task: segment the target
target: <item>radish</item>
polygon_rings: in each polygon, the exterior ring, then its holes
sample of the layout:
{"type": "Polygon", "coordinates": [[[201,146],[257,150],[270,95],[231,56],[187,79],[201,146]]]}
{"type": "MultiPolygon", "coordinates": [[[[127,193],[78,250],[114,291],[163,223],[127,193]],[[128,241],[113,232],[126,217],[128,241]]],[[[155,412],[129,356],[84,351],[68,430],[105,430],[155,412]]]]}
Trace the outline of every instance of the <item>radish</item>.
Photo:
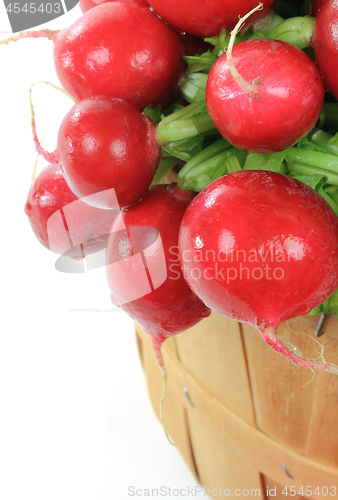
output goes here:
{"type": "Polygon", "coordinates": [[[264,340],[278,352],[298,365],[310,368],[318,368],[338,374],[338,366],[306,360],[290,351],[278,338],[275,330],[280,323],[290,318],[309,313],[312,309],[325,301],[338,287],[338,218],[323,198],[311,188],[293,178],[273,172],[248,170],[228,174],[214,181],[195,197],[183,217],[179,238],[179,245],[182,269],[187,282],[199,298],[214,311],[236,320],[258,328],[264,340]]]}
{"type": "Polygon", "coordinates": [[[141,109],[149,105],[168,104],[174,96],[183,70],[183,61],[184,47],[179,35],[145,6],[133,3],[109,2],[90,10],[69,27],[60,32],[47,30],[21,33],[1,42],[5,43],[28,37],[46,37],[54,41],[54,59],[57,75],[63,87],[75,98],[83,98],[99,95],[106,95],[124,99],[141,109]]]}
{"type": "Polygon", "coordinates": [[[216,127],[223,137],[236,147],[247,152],[269,154],[286,149],[305,136],[315,125],[320,115],[324,101],[324,85],[318,70],[312,60],[298,48],[284,42],[266,39],[242,41],[233,47],[236,34],[251,13],[250,11],[238,24],[232,34],[227,52],[222,55],[211,68],[206,85],[206,101],[209,114],[216,127]]]}
{"type": "Polygon", "coordinates": [[[111,225],[117,212],[113,210],[102,210],[92,207],[78,199],[71,191],[66,183],[62,171],[58,165],[52,164],[44,168],[31,184],[25,206],[25,212],[37,238],[46,248],[51,249],[55,252],[61,254],[67,253],[67,255],[75,259],[83,258],[88,254],[96,252],[105,248],[111,225]],[[59,210],[61,216],[48,225],[49,218],[59,210]],[[66,235],[63,221],[65,212],[68,236],[66,235]],[[74,242],[70,249],[70,241],[74,242]]]}
{"type": "Polygon", "coordinates": [[[127,3],[129,2],[132,3],[136,3],[150,7],[147,1],[147,0],[80,0],[79,3],[81,9],[83,13],[95,7],[104,3],[115,1],[119,1],[127,3]]]}
{"type": "Polygon", "coordinates": [[[151,188],[139,202],[124,210],[118,215],[113,224],[107,246],[106,267],[112,302],[120,307],[138,323],[150,335],[154,351],[163,376],[163,390],[160,407],[161,420],[163,425],[163,405],[166,383],[166,374],[161,351],[161,345],[167,338],[191,327],[210,314],[210,310],[203,304],[189,288],[183,277],[179,262],[178,247],[178,237],[180,224],[185,211],[193,196],[190,192],[181,190],[175,185],[158,185],[151,188]]]}
{"type": "Polygon", "coordinates": [[[180,268],[178,252],[178,234],[183,215],[193,196],[192,192],[180,190],[176,185],[158,185],[150,188],[138,203],[122,210],[113,223],[107,247],[107,276],[113,302],[117,304],[142,326],[151,337],[155,353],[161,367],[163,364],[160,348],[165,339],[192,326],[204,317],[209,316],[210,310],[198,299],[185,282],[180,268]],[[137,300],[132,300],[137,290],[149,291],[137,300]],[[146,263],[147,274],[145,275],[144,258],[146,263]],[[162,257],[166,257],[162,268],[162,257]],[[160,240],[153,240],[159,234],[160,240]],[[146,284],[142,281],[146,276],[146,284]],[[144,227],[143,231],[137,230],[144,227]]]}
{"type": "MultiPolygon", "coordinates": [[[[243,16],[250,10],[257,5],[257,0],[218,0],[149,0],[149,3],[161,17],[171,25],[181,31],[202,37],[214,36],[219,34],[221,28],[226,28],[228,31],[233,29],[237,22],[239,17],[243,16]]],[[[261,12],[257,12],[252,16],[251,21],[253,23],[263,17],[270,8],[275,4],[276,0],[266,0],[264,3],[264,10],[261,12]]]]}
{"type": "Polygon", "coordinates": [[[327,1],[325,0],[314,0],[313,3],[312,7],[312,11],[311,15],[314,17],[316,17],[324,4],[327,1]]]}
{"type": "Polygon", "coordinates": [[[313,43],[316,62],[323,77],[327,89],[338,99],[338,44],[337,40],[338,18],[338,0],[327,0],[321,8],[316,18],[314,30],[313,43]]]}
{"type": "Polygon", "coordinates": [[[82,100],[76,103],[65,116],[62,122],[58,133],[57,148],[53,153],[48,153],[41,148],[35,134],[35,126],[33,117],[33,131],[38,151],[49,161],[55,161],[60,163],[69,187],[78,198],[86,197],[93,194],[87,202],[99,208],[115,208],[115,197],[111,195],[114,188],[118,202],[121,207],[129,205],[138,200],[146,191],[152,182],[161,157],[161,150],[155,139],[155,127],[152,121],[131,104],[121,100],[102,96],[82,100]]]}
{"type": "Polygon", "coordinates": [[[325,0],[314,4],[316,18],[308,17],[296,17],[283,21],[268,34],[268,38],[287,41],[301,48],[310,47],[314,48],[314,54],[316,63],[320,71],[327,89],[338,99],[338,45],[337,40],[338,18],[338,0],[325,0]]]}
{"type": "MultiPolygon", "coordinates": [[[[201,38],[183,32],[181,35],[183,39],[186,48],[186,52],[188,56],[193,56],[198,53],[202,53],[208,50],[212,49],[212,45],[206,42],[201,38]]],[[[150,7],[147,0],[80,0],[79,3],[81,9],[84,13],[96,6],[109,2],[134,3],[150,7]]]]}

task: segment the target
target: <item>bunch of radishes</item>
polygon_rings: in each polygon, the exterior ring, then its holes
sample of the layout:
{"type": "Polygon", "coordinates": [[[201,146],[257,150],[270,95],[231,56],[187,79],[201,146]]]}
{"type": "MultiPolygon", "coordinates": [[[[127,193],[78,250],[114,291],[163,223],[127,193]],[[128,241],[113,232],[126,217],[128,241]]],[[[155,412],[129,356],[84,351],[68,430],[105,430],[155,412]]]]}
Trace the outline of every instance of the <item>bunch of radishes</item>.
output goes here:
{"type": "MultiPolygon", "coordinates": [[[[283,19],[271,10],[276,1],[240,0],[148,0],[129,1],[103,2],[82,1],[83,17],[61,32],[44,31],[23,33],[10,39],[45,36],[53,40],[56,72],[63,87],[76,102],[60,125],[56,151],[48,154],[39,143],[32,120],[34,141],[40,153],[51,163],[33,182],[25,209],[37,237],[48,247],[47,221],[54,212],[83,197],[86,203],[77,206],[76,218],[83,244],[69,255],[78,259],[107,245],[107,274],[113,302],[121,307],[150,334],[157,359],[163,369],[161,345],[165,339],[196,324],[213,310],[256,327],[269,345],[297,364],[338,373],[336,365],[311,362],[293,354],[277,337],[275,330],[279,323],[297,315],[306,314],[329,299],[338,287],[338,113],[338,42],[334,35],[338,20],[338,0],[327,0],[316,18],[283,19]],[[156,185],[174,166],[178,172],[178,185],[156,185]],[[111,214],[117,200],[122,210],[115,219],[111,214]],[[325,85],[332,93],[325,99],[325,85]]],[[[59,253],[67,246],[60,235],[59,253]]]]}

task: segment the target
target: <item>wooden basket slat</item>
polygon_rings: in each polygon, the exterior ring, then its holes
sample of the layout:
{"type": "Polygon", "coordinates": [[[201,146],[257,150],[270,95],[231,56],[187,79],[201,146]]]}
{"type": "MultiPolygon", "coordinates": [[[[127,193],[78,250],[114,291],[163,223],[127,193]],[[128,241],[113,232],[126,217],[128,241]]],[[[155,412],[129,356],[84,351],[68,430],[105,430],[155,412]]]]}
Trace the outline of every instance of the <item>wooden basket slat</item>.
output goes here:
{"type": "MultiPolygon", "coordinates": [[[[293,366],[281,356],[268,347],[255,329],[247,325],[242,325],[252,389],[255,410],[258,428],[281,443],[300,453],[305,453],[308,437],[312,406],[317,380],[308,383],[312,377],[312,373],[307,369],[293,366]]],[[[315,355],[316,343],[311,343],[307,337],[293,333],[285,323],[279,327],[278,332],[301,349],[304,354],[309,354],[309,344],[315,355]]],[[[298,330],[312,335],[313,330],[307,326],[296,324],[298,330]]]]}
{"type": "Polygon", "coordinates": [[[199,476],[201,482],[210,493],[211,498],[220,498],[220,491],[212,493],[213,489],[218,490],[221,488],[223,498],[225,495],[223,490],[230,490],[230,495],[234,496],[237,489],[236,499],[251,498],[255,497],[264,499],[261,476],[258,471],[237,456],[230,452],[203,427],[198,422],[194,417],[192,413],[189,414],[189,427],[191,435],[191,440],[199,476]],[[240,495],[238,489],[248,489],[251,495],[240,495]]]}
{"type": "MultiPolygon", "coordinates": [[[[164,413],[164,421],[166,429],[171,439],[175,441],[176,445],[192,472],[197,477],[194,458],[192,452],[187,421],[186,411],[177,395],[177,388],[172,380],[168,385],[165,398],[164,413]]],[[[150,399],[153,409],[159,419],[159,407],[162,390],[162,376],[152,348],[149,336],[147,335],[138,328],[138,335],[143,345],[143,364],[147,382],[150,399]]],[[[164,433],[163,431],[163,439],[166,439],[164,433]]]]}
{"type": "Polygon", "coordinates": [[[143,368],[144,370],[144,352],[143,354],[144,349],[144,347],[143,349],[144,343],[142,339],[142,334],[143,332],[141,328],[138,324],[135,323],[135,327],[136,337],[137,347],[140,359],[143,368]]]}
{"type": "Polygon", "coordinates": [[[213,313],[204,320],[194,327],[181,334],[176,336],[176,342],[178,353],[178,357],[182,365],[195,379],[208,392],[231,410],[235,411],[240,417],[255,426],[255,420],[246,360],[241,331],[238,323],[213,313]]]}
{"type": "Polygon", "coordinates": [[[175,336],[171,336],[173,337],[170,337],[165,341],[167,348],[171,350],[176,356],[177,357],[179,357],[179,355],[177,347],[176,340],[175,336]]]}
{"type": "MultiPolygon", "coordinates": [[[[178,351],[176,345],[175,337],[169,337],[166,341],[165,340],[166,348],[172,350],[174,354],[178,357],[178,351]]],[[[135,324],[135,329],[137,334],[145,334],[142,328],[136,323],[135,324]]],[[[141,352],[139,343],[141,342],[141,338],[140,335],[138,335],[137,338],[138,348],[141,360],[142,362],[142,352],[141,352]]]]}
{"type": "MultiPolygon", "coordinates": [[[[326,373],[317,373],[316,376],[317,381],[313,407],[311,417],[307,447],[306,448],[306,456],[312,459],[333,467],[338,467],[338,376],[332,376],[328,377],[326,373]]],[[[332,362],[338,359],[338,344],[337,340],[324,334],[323,338],[324,352],[325,359],[332,362]]]]}
{"type": "MultiPolygon", "coordinates": [[[[289,326],[293,329],[294,325],[297,328],[300,324],[304,326],[308,326],[312,331],[315,331],[319,318],[319,316],[310,316],[306,315],[289,320],[288,321],[289,326]]],[[[332,314],[326,316],[325,322],[322,330],[325,335],[331,336],[338,339],[338,318],[332,314]]]]}

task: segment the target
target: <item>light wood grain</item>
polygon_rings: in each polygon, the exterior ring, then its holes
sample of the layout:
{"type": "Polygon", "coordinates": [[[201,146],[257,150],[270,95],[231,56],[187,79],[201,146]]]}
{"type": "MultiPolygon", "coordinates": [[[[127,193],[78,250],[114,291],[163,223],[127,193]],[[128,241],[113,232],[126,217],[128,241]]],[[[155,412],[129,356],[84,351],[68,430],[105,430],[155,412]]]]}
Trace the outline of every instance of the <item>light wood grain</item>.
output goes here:
{"type": "MultiPolygon", "coordinates": [[[[188,432],[186,411],[177,394],[177,390],[181,390],[171,380],[168,384],[164,404],[164,425],[171,439],[175,441],[176,445],[192,472],[197,478],[197,473],[191,447],[190,436],[188,432]]],[[[159,409],[162,390],[162,375],[152,348],[149,336],[143,333],[141,339],[143,346],[143,351],[144,367],[150,399],[153,409],[159,419],[159,409]]],[[[165,435],[163,430],[163,439],[166,439],[165,435]]],[[[140,337],[140,328],[137,333],[140,337]]]]}
{"type": "Polygon", "coordinates": [[[236,455],[232,453],[209,432],[197,422],[191,413],[189,416],[189,426],[191,434],[192,445],[201,484],[207,489],[206,493],[213,498],[220,498],[222,492],[222,499],[227,495],[230,497],[234,496],[239,499],[248,498],[264,498],[261,477],[259,472],[236,455]]]}
{"type": "MultiPolygon", "coordinates": [[[[177,361],[168,350],[165,354],[165,360],[172,385],[186,387],[191,400],[195,406],[191,407],[178,390],[177,394],[183,404],[199,423],[203,427],[211,431],[216,440],[223,444],[228,450],[244,460],[259,471],[281,484],[294,485],[298,488],[308,485],[322,486],[327,485],[338,485],[338,469],[326,467],[299,454],[280,444],[249,424],[222,405],[201,388],[191,376],[181,368],[177,361]],[[295,480],[290,479],[286,474],[283,465],[284,465],[295,480]]],[[[334,375],[327,374],[328,377],[334,377],[334,375]]]]}
{"type": "MultiPolygon", "coordinates": [[[[305,452],[306,456],[325,464],[338,468],[338,377],[327,377],[325,373],[318,373],[316,376],[316,389],[313,402],[307,446],[305,452]]],[[[329,360],[338,360],[338,342],[333,337],[323,335],[323,341],[325,357],[329,360]]]]}
{"type": "MultiPolygon", "coordinates": [[[[338,339],[338,318],[332,314],[326,316],[324,324],[323,329],[324,334],[338,339]]],[[[320,316],[310,316],[306,315],[306,316],[297,317],[288,321],[292,328],[293,324],[299,325],[300,322],[302,325],[310,327],[314,332],[320,316]]]]}
{"type": "Polygon", "coordinates": [[[246,360],[241,331],[238,323],[214,313],[194,327],[181,334],[176,336],[176,341],[178,356],[183,366],[195,379],[207,391],[230,409],[234,411],[249,423],[255,426],[255,420],[246,360]]]}
{"type": "MultiPolygon", "coordinates": [[[[242,325],[243,332],[255,410],[258,428],[281,443],[300,453],[305,453],[308,436],[313,398],[316,390],[317,376],[313,381],[309,382],[313,377],[312,372],[307,369],[291,365],[288,361],[268,347],[255,329],[247,325],[242,325]]],[[[293,333],[285,323],[279,329],[279,334],[300,348],[303,354],[314,355],[317,344],[307,337],[293,333]],[[309,352],[313,349],[313,353],[309,352]]],[[[299,331],[314,332],[308,327],[294,322],[293,326],[299,331]]]]}

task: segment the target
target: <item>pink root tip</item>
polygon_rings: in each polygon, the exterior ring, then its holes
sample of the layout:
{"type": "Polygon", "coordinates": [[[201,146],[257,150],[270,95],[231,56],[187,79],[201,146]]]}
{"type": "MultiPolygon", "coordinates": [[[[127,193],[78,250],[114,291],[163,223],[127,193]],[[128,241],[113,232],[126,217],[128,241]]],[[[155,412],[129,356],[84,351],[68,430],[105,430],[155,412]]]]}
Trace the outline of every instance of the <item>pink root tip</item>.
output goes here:
{"type": "Polygon", "coordinates": [[[42,148],[36,136],[33,131],[33,138],[36,148],[37,152],[48,162],[53,164],[54,163],[60,163],[60,158],[59,154],[56,149],[55,151],[50,153],[42,148]]]}
{"type": "Polygon", "coordinates": [[[54,36],[61,30],[52,30],[44,29],[46,30],[33,31],[29,31],[17,34],[5,40],[0,40],[0,44],[8,44],[11,42],[15,42],[21,39],[26,38],[46,38],[50,40],[53,40],[54,36]]]}
{"type": "Polygon", "coordinates": [[[29,92],[30,101],[31,117],[31,125],[33,138],[36,148],[37,152],[47,161],[50,163],[58,163],[60,162],[60,158],[59,154],[57,150],[51,153],[43,149],[37,136],[34,110],[32,102],[32,89],[35,84],[34,83],[29,92]]]}
{"type": "Polygon", "coordinates": [[[296,355],[289,350],[281,341],[278,337],[276,331],[271,327],[267,327],[259,330],[262,337],[267,344],[278,353],[280,353],[283,357],[292,361],[296,365],[311,369],[317,369],[333,373],[338,375],[338,366],[334,364],[326,363],[319,363],[307,360],[301,357],[296,355]]]}
{"type": "Polygon", "coordinates": [[[161,348],[163,341],[164,340],[160,340],[156,337],[150,334],[152,345],[156,358],[160,367],[163,368],[164,368],[164,363],[162,355],[161,348]]]}

